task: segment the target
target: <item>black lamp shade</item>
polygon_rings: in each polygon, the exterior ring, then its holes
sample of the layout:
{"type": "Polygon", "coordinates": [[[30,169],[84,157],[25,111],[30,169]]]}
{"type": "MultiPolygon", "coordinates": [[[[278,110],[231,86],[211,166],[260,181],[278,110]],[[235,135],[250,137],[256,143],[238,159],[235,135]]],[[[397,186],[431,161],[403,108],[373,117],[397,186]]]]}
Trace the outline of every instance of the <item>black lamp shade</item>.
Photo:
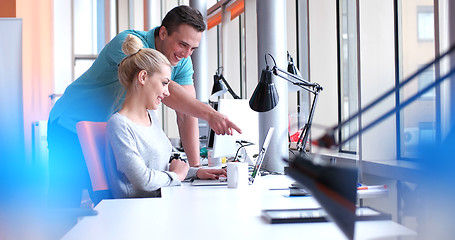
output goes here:
{"type": "Polygon", "coordinates": [[[222,95],[228,91],[228,89],[224,83],[219,75],[215,74],[214,77],[214,83],[212,88],[212,92],[210,98],[214,98],[218,97],[222,95]]]}
{"type": "Polygon", "coordinates": [[[266,112],[274,108],[278,104],[279,98],[275,84],[272,81],[272,71],[264,69],[261,74],[261,78],[249,102],[250,108],[257,112],[266,112]]]}
{"type": "Polygon", "coordinates": [[[289,62],[288,65],[288,67],[287,71],[292,74],[300,76],[300,73],[296,67],[293,63],[294,62],[289,62]]]}

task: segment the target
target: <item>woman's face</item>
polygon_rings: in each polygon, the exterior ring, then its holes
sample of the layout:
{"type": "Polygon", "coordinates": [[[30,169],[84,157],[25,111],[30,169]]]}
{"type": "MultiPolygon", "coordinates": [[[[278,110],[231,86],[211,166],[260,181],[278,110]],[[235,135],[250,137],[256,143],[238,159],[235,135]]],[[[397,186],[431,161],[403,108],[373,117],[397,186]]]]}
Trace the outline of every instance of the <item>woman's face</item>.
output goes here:
{"type": "Polygon", "coordinates": [[[170,95],[168,88],[169,83],[171,78],[171,68],[167,66],[162,64],[159,72],[155,72],[152,74],[147,74],[146,80],[144,84],[144,97],[147,109],[156,110],[159,106],[162,100],[166,97],[170,95]]]}

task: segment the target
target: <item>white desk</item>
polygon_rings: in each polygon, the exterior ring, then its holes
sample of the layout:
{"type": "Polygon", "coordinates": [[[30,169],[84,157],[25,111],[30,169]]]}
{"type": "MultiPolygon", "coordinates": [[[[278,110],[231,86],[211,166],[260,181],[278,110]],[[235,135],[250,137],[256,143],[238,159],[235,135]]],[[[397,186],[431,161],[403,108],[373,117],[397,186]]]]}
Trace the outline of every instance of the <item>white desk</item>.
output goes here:
{"type": "MultiPolygon", "coordinates": [[[[321,223],[270,224],[260,218],[262,209],[278,209],[319,207],[318,203],[311,197],[285,197],[287,191],[268,189],[288,187],[293,180],[283,176],[267,176],[256,179],[255,183],[244,189],[230,189],[224,186],[200,187],[191,186],[186,183],[182,186],[162,189],[162,198],[130,199],[104,200],[95,208],[100,213],[96,216],[85,217],[63,237],[64,240],[77,239],[186,239],[262,239],[347,239],[333,222],[321,223]]],[[[356,223],[355,240],[381,238],[395,236],[415,236],[415,232],[408,229],[392,221],[365,221],[356,223]]]]}

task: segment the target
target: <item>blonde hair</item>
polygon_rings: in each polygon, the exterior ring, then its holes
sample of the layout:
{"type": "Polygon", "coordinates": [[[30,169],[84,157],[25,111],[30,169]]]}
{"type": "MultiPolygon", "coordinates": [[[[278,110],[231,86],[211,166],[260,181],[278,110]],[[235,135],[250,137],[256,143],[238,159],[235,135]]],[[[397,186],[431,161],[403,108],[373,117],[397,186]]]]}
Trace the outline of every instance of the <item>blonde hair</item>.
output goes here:
{"type": "Polygon", "coordinates": [[[155,72],[160,72],[163,65],[171,68],[171,65],[169,61],[163,54],[156,50],[148,48],[143,48],[143,44],[141,40],[137,37],[131,34],[128,34],[122,46],[122,50],[127,56],[120,62],[118,70],[118,77],[120,82],[125,88],[128,92],[133,86],[136,86],[135,81],[137,75],[141,70],[145,70],[151,77],[155,72]]]}

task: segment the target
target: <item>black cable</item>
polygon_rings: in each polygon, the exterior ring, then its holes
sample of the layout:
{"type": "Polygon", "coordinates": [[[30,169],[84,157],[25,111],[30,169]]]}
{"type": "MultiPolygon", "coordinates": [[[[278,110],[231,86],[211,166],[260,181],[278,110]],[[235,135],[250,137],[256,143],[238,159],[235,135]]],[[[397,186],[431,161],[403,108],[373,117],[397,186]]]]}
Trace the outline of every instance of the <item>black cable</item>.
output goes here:
{"type": "Polygon", "coordinates": [[[289,149],[289,152],[293,154],[294,157],[296,157],[296,156],[295,152],[291,149],[289,149]]]}
{"type": "Polygon", "coordinates": [[[247,146],[253,145],[254,143],[249,142],[245,141],[241,140],[243,141],[236,141],[236,143],[237,143],[241,146],[238,149],[234,158],[234,162],[237,161],[238,154],[240,150],[241,149],[247,146]],[[246,143],[246,145],[244,145],[241,143],[246,143]]]}

